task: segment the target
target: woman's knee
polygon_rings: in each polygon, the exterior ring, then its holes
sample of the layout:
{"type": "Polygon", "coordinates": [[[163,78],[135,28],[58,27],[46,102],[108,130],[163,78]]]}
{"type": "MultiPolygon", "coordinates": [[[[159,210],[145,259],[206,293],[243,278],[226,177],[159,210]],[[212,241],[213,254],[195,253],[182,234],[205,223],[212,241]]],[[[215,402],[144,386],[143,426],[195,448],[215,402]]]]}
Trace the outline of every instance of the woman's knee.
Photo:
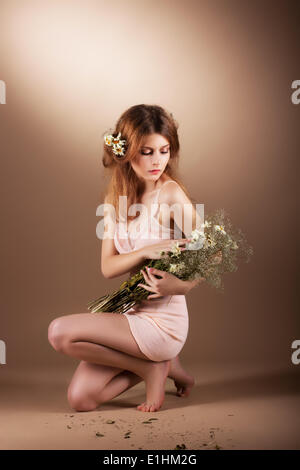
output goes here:
{"type": "Polygon", "coordinates": [[[48,339],[53,348],[58,351],[62,351],[67,343],[67,338],[66,331],[64,327],[63,317],[59,317],[51,321],[48,328],[48,339]]]}
{"type": "Polygon", "coordinates": [[[95,400],[85,394],[81,391],[73,387],[69,387],[67,397],[68,395],[68,401],[70,405],[74,410],[79,411],[91,411],[97,408],[100,405],[95,400]]]}

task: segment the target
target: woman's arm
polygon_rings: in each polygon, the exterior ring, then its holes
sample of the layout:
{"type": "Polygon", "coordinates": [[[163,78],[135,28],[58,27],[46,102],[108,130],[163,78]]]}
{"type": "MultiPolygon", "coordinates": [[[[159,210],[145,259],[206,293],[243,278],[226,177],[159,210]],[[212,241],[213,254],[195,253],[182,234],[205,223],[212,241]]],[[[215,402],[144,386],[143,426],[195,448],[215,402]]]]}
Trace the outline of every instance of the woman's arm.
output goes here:
{"type": "Polygon", "coordinates": [[[114,240],[115,239],[107,238],[102,240],[101,265],[101,270],[104,277],[109,279],[117,277],[127,273],[136,267],[140,264],[143,265],[144,257],[141,250],[135,250],[128,253],[119,254],[115,247],[114,240]]]}
{"type": "MultiPolygon", "coordinates": [[[[111,205],[108,205],[108,207],[105,211],[104,216],[104,224],[105,232],[110,227],[108,231],[110,235],[102,239],[101,256],[101,270],[104,277],[109,279],[117,277],[127,273],[135,268],[140,269],[144,263],[144,255],[141,250],[135,250],[128,253],[121,254],[117,251],[112,234],[116,228],[115,224],[115,220],[112,213],[111,205]]],[[[104,204],[108,203],[106,195],[104,199],[104,204]]]]}
{"type": "MultiPolygon", "coordinates": [[[[181,294],[185,295],[193,288],[206,279],[202,278],[190,281],[185,281],[181,280],[172,274],[152,268],[150,272],[146,270],[142,271],[145,280],[147,284],[138,284],[154,294],[148,296],[148,299],[155,298],[166,295],[172,295],[181,294]],[[154,274],[160,276],[159,280],[154,274]]],[[[188,222],[187,226],[195,230],[197,223],[196,210],[191,202],[179,185],[175,184],[168,184],[160,191],[159,204],[165,203],[170,207],[177,203],[182,208],[181,217],[177,218],[176,223],[184,236],[188,236],[191,234],[185,234],[183,230],[183,221],[188,222]],[[192,210],[187,212],[187,208],[190,203],[192,210]]],[[[172,219],[174,220],[174,215],[169,213],[172,219]]]]}

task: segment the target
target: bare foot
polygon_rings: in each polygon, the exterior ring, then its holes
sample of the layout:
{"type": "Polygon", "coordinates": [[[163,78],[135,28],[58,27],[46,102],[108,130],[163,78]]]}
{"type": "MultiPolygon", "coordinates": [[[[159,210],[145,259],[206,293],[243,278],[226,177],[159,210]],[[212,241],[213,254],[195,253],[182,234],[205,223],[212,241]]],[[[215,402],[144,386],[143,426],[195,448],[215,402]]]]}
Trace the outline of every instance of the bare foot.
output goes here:
{"type": "Polygon", "coordinates": [[[171,359],[170,369],[169,373],[169,377],[174,379],[174,383],[177,389],[176,395],[180,397],[185,397],[189,396],[191,390],[195,383],[194,377],[188,374],[182,367],[178,356],[174,357],[176,358],[171,359]]]}
{"type": "Polygon", "coordinates": [[[144,379],[146,384],[146,401],[136,407],[139,411],[148,412],[158,411],[162,405],[164,400],[165,394],[165,384],[170,368],[170,361],[164,361],[160,362],[152,362],[148,364],[145,369],[144,379]]]}

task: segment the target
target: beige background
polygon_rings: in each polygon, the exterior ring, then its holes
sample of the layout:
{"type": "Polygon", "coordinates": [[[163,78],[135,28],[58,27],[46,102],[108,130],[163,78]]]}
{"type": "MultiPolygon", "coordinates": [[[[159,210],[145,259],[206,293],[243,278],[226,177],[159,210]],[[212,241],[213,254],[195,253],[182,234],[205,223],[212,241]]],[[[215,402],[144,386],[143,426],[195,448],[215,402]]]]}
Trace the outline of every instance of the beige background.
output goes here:
{"type": "Polygon", "coordinates": [[[291,9],[281,5],[281,10],[247,6],[245,2],[155,2],[145,1],[115,2],[73,2],[71,16],[67,2],[10,1],[1,2],[1,79],[7,83],[7,104],[0,107],[1,124],[2,198],[1,262],[2,268],[1,295],[1,337],[7,344],[7,368],[59,364],[66,360],[53,352],[47,340],[47,327],[51,320],[59,315],[86,311],[86,302],[117,287],[122,279],[105,280],[100,271],[101,242],[96,236],[96,207],[102,202],[103,172],[101,161],[101,133],[113,124],[124,109],[136,103],[157,103],[172,111],[179,124],[181,151],[180,168],[182,177],[197,202],[204,203],[205,214],[223,206],[232,218],[233,223],[244,231],[256,252],[250,264],[241,266],[239,272],[225,276],[226,293],[221,296],[204,284],[189,294],[190,332],[183,352],[185,356],[201,361],[246,360],[290,365],[291,341],[300,337],[299,318],[295,303],[296,205],[296,159],[298,155],[300,107],[291,103],[291,82],[299,77],[296,25],[291,9]],[[266,28],[265,9],[269,14],[266,28]]]}
{"type": "Polygon", "coordinates": [[[0,106],[1,160],[1,301],[0,338],[7,343],[7,364],[0,366],[0,379],[22,372],[24,376],[36,367],[43,368],[46,375],[51,368],[66,367],[71,373],[78,361],[55,352],[47,340],[48,323],[58,316],[87,311],[86,302],[116,288],[124,278],[105,280],[100,271],[101,242],[96,236],[96,208],[102,202],[104,173],[101,163],[102,133],[114,124],[121,113],[134,103],[159,104],[171,112],[179,123],[179,135],[181,144],[180,175],[197,202],[204,203],[206,214],[222,206],[229,213],[234,224],[243,230],[254,249],[254,255],[250,264],[241,266],[238,272],[225,276],[225,294],[218,295],[213,289],[203,284],[187,296],[190,324],[188,340],[180,356],[200,368],[214,363],[222,368],[229,363],[262,367],[266,371],[276,365],[299,372],[291,362],[291,342],[300,338],[299,308],[296,301],[297,237],[298,219],[297,204],[300,106],[291,103],[291,82],[299,78],[299,28],[293,2],[199,1],[65,1],[1,0],[0,11],[0,79],[5,81],[7,89],[6,104],[0,106]]]}

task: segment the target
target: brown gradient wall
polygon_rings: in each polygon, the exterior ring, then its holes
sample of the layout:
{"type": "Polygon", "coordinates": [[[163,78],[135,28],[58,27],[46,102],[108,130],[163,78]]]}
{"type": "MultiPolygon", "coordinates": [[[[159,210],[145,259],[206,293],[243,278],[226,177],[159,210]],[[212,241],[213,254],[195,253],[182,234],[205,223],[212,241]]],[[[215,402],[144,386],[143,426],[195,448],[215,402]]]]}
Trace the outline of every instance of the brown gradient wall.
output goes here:
{"type": "Polygon", "coordinates": [[[0,106],[1,200],[1,300],[0,337],[7,345],[7,364],[0,366],[2,372],[6,369],[73,364],[77,361],[55,352],[47,341],[48,324],[58,316],[87,311],[86,302],[116,288],[125,277],[111,280],[103,279],[100,268],[101,241],[96,237],[96,208],[102,201],[104,171],[101,165],[102,133],[112,126],[126,108],[138,103],[158,104],[170,110],[178,122],[181,147],[180,171],[184,182],[197,202],[205,204],[205,214],[223,206],[230,215],[234,224],[243,230],[255,251],[251,264],[241,266],[238,272],[225,276],[225,293],[220,295],[204,284],[187,295],[191,331],[181,356],[199,363],[210,362],[248,361],[268,367],[279,363],[291,368],[291,342],[300,338],[299,312],[296,305],[297,205],[300,107],[291,102],[291,82],[300,78],[299,55],[299,37],[295,2],[241,1],[122,0],[118,1],[2,0],[0,7],[0,79],[6,82],[6,104],[0,106]]]}

